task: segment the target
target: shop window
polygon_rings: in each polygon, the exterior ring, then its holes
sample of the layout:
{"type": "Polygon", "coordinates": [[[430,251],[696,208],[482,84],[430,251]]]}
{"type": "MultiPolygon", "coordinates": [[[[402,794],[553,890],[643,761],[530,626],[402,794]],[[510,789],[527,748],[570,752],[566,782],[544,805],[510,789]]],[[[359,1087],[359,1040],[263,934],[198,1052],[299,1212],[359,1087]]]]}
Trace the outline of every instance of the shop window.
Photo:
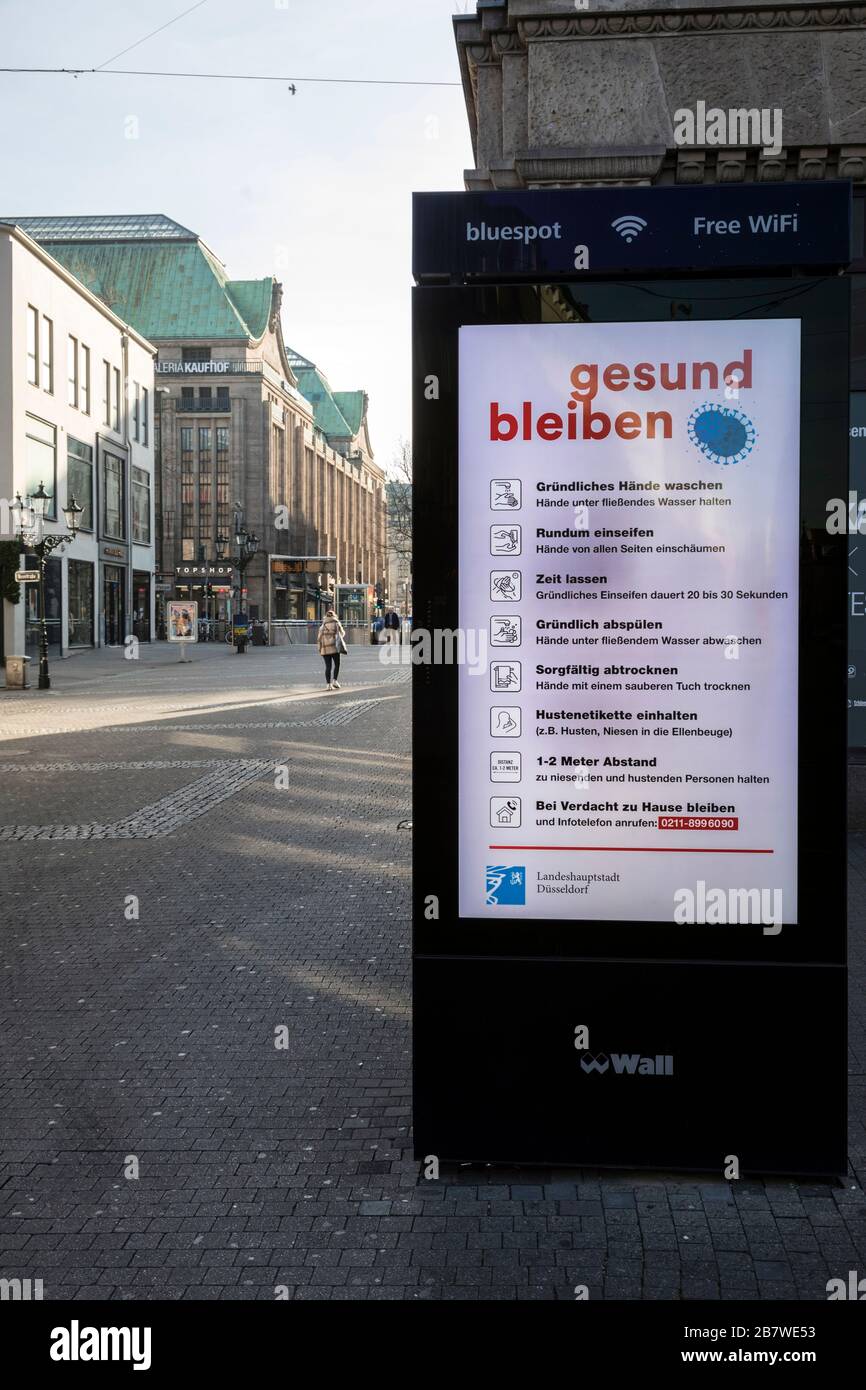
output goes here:
{"type": "Polygon", "coordinates": [[[68,563],[68,639],[70,647],[92,646],[94,642],[94,568],[92,563],[78,561],[70,559],[68,563]]]}

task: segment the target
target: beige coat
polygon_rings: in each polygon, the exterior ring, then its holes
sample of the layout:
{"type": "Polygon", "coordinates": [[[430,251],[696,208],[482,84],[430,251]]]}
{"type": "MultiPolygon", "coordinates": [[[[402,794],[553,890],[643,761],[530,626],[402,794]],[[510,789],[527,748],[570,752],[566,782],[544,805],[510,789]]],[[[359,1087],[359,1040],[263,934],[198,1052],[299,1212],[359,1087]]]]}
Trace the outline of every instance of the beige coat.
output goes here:
{"type": "Polygon", "coordinates": [[[317,639],[317,645],[320,656],[337,654],[337,636],[345,637],[344,628],[337,618],[324,618],[320,627],[317,639]]]}

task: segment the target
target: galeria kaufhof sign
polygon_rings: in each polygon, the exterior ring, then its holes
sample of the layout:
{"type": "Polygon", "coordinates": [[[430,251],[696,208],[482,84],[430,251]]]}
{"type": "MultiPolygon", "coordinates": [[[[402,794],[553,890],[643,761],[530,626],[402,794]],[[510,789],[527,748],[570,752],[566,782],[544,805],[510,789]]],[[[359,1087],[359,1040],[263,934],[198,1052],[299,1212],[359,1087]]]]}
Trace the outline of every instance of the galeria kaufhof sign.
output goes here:
{"type": "Polygon", "coordinates": [[[170,361],[157,361],[155,369],[156,375],[195,376],[213,376],[243,374],[245,373],[256,374],[261,371],[261,363],[257,361],[235,360],[191,361],[170,361]]]}
{"type": "Polygon", "coordinates": [[[555,276],[679,269],[717,272],[750,267],[834,266],[847,263],[850,256],[852,192],[849,182],[683,187],[638,187],[595,190],[503,191],[488,193],[418,193],[414,195],[413,273],[418,283],[468,276],[555,276]]]}

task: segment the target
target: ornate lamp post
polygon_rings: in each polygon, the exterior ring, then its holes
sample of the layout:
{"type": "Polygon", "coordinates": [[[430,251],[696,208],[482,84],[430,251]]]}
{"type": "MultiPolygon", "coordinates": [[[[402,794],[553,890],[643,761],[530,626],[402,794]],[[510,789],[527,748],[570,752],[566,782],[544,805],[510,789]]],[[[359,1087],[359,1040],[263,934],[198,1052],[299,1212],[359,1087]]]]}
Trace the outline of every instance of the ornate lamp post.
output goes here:
{"type": "Polygon", "coordinates": [[[23,549],[36,555],[39,565],[40,649],[38,689],[50,689],[50,682],[48,662],[48,635],[45,596],[45,578],[47,563],[52,551],[75,539],[83,510],[72,495],[63,511],[69,533],[43,534],[43,526],[47,504],[51,499],[40,482],[38,490],[23,503],[20,494],[16,494],[16,508],[19,517],[18,540],[23,549]]]}
{"type": "MultiPolygon", "coordinates": [[[[234,505],[234,535],[235,553],[231,558],[233,566],[237,568],[239,573],[238,592],[238,610],[242,608],[245,570],[257,552],[260,538],[247,530],[242,509],[238,503],[234,505]]],[[[229,541],[224,535],[220,534],[216,540],[217,555],[221,558],[229,541]]],[[[238,635],[236,642],[236,654],[244,654],[247,639],[238,635]]]]}
{"type": "Polygon", "coordinates": [[[223,561],[229,543],[227,537],[220,531],[215,540],[215,550],[218,563],[223,561]]]}

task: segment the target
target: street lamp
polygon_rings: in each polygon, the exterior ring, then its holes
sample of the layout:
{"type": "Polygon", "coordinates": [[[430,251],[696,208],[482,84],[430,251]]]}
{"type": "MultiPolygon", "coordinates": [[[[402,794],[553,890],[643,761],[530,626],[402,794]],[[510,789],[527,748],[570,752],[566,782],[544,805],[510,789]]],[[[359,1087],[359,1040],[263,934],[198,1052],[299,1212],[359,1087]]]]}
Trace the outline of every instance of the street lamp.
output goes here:
{"type": "Polygon", "coordinates": [[[20,494],[16,494],[16,508],[19,518],[18,541],[22,548],[38,557],[39,567],[40,651],[38,689],[51,689],[48,664],[48,638],[45,597],[45,578],[47,563],[52,551],[66,543],[75,541],[83,509],[71,494],[63,513],[69,533],[44,535],[42,529],[48,504],[51,499],[40,480],[38,490],[23,503],[20,494]]]}
{"type": "MultiPolygon", "coordinates": [[[[242,508],[236,503],[234,509],[234,533],[235,553],[232,558],[232,563],[239,571],[238,594],[238,609],[241,610],[245,570],[257,552],[260,538],[247,530],[242,508]]],[[[244,654],[247,638],[240,635],[240,628],[236,640],[236,654],[244,654]]],[[[216,542],[218,553],[222,544],[223,551],[228,542],[226,537],[220,535],[216,542]]]]}
{"type": "Polygon", "coordinates": [[[215,539],[215,550],[218,564],[224,559],[228,543],[228,538],[221,532],[215,539]]]}

